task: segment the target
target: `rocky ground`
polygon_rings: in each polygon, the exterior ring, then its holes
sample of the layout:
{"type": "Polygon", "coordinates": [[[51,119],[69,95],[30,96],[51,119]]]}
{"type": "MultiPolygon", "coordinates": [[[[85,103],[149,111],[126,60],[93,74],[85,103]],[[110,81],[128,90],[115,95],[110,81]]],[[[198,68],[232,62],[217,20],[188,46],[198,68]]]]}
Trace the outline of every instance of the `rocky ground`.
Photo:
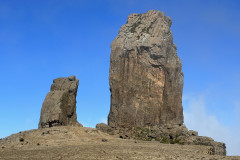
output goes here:
{"type": "Polygon", "coordinates": [[[191,145],[169,144],[163,144],[156,141],[145,141],[129,139],[123,139],[119,138],[119,135],[112,136],[93,128],[77,127],[65,127],[56,127],[33,130],[18,133],[0,140],[0,159],[60,159],[125,159],[189,159],[239,159],[240,157],[231,157],[225,156],[209,155],[210,146],[191,145]]]}

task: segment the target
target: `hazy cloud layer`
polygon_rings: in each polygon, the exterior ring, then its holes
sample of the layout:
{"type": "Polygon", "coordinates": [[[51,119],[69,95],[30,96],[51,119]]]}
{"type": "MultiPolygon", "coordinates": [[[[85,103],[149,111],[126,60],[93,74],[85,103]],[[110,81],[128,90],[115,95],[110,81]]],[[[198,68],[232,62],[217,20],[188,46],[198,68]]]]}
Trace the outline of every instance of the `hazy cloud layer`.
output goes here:
{"type": "MultiPolygon", "coordinates": [[[[221,124],[219,120],[222,117],[217,117],[214,115],[209,114],[206,109],[207,108],[206,101],[207,96],[203,94],[195,97],[187,96],[185,95],[183,99],[183,104],[185,104],[184,108],[186,108],[184,112],[185,123],[188,128],[188,129],[192,129],[198,131],[200,136],[208,136],[212,138],[217,141],[223,142],[226,144],[227,148],[227,155],[240,155],[240,150],[238,149],[240,144],[240,140],[238,135],[240,135],[240,130],[238,126],[239,119],[231,126],[226,126],[223,124],[221,124]]],[[[238,112],[239,114],[234,115],[236,116],[234,117],[230,117],[237,120],[237,115],[240,115],[240,107],[239,103],[236,103],[236,113],[238,112]]]]}

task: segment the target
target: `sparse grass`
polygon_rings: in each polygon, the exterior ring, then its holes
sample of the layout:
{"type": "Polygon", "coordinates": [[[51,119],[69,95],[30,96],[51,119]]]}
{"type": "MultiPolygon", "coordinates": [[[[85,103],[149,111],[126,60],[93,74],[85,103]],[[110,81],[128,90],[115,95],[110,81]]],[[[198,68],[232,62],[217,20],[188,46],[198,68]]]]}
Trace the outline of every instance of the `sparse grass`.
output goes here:
{"type": "Polygon", "coordinates": [[[146,128],[137,127],[137,131],[144,134],[149,134],[150,133],[150,129],[146,128]]]}
{"type": "Polygon", "coordinates": [[[160,143],[170,144],[168,143],[170,143],[170,139],[165,137],[162,137],[161,141],[160,139],[160,143]]]}
{"type": "Polygon", "coordinates": [[[150,129],[146,128],[137,127],[136,130],[137,134],[136,132],[136,137],[139,139],[143,140],[150,141],[154,138],[148,135],[151,133],[150,129]]]}
{"type": "Polygon", "coordinates": [[[152,139],[152,137],[148,137],[144,139],[147,141],[151,141],[152,139]]]}
{"type": "Polygon", "coordinates": [[[173,139],[166,137],[162,137],[162,140],[161,138],[160,143],[173,144],[181,144],[182,146],[183,142],[181,142],[179,138],[178,139],[179,135],[176,135],[173,139]]]}
{"type": "Polygon", "coordinates": [[[155,139],[155,141],[159,141],[160,143],[171,144],[183,144],[179,138],[180,134],[179,136],[178,134],[174,136],[162,135],[155,135],[152,130],[148,128],[144,128],[138,127],[135,129],[135,133],[136,139],[138,139],[148,141],[152,141],[152,139],[155,139]],[[152,132],[153,134],[155,136],[152,136],[152,132]]]}
{"type": "Polygon", "coordinates": [[[174,142],[171,144],[178,144],[182,145],[185,144],[178,139],[176,139],[172,141],[174,142]]]}

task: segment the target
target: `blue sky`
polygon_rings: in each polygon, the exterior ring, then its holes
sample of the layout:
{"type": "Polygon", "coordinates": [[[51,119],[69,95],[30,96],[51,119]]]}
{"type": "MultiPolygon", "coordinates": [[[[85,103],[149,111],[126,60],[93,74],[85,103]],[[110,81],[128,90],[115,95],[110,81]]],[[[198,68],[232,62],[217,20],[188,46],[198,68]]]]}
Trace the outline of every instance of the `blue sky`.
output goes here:
{"type": "Polygon", "coordinates": [[[188,128],[198,130],[200,135],[210,136],[219,141],[224,141],[227,145],[228,155],[240,155],[239,147],[240,143],[239,135],[240,111],[240,62],[240,2],[236,0],[180,0],[167,0],[163,1],[153,0],[113,0],[34,0],[0,0],[0,98],[0,139],[16,132],[37,128],[42,104],[46,95],[49,91],[54,78],[76,75],[79,80],[79,88],[77,98],[77,113],[79,122],[88,127],[95,127],[96,123],[106,122],[110,106],[110,96],[108,78],[110,55],[110,44],[117,35],[121,25],[125,24],[129,13],[143,13],[152,9],[163,11],[166,15],[171,17],[173,22],[171,29],[178,49],[178,54],[183,63],[184,81],[183,102],[185,122],[188,128]]]}

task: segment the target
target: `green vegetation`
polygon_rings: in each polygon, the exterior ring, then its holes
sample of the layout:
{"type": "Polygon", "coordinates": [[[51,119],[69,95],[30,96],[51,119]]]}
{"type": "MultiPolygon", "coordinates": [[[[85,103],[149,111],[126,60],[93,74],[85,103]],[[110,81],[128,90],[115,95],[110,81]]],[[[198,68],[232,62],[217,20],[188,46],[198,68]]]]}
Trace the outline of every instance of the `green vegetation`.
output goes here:
{"type": "Polygon", "coordinates": [[[147,128],[145,128],[137,127],[136,130],[137,134],[136,135],[137,139],[146,140],[146,141],[150,141],[154,138],[151,136],[150,137],[151,130],[147,128]]]}
{"type": "Polygon", "coordinates": [[[172,138],[168,137],[161,137],[160,143],[171,144],[181,144],[182,146],[183,142],[180,141],[179,136],[180,135],[176,135],[172,138]]]}
{"type": "Polygon", "coordinates": [[[148,128],[144,128],[138,127],[135,129],[135,138],[140,140],[151,141],[154,139],[155,141],[159,141],[160,143],[171,144],[183,144],[179,138],[180,135],[176,134],[175,136],[171,136],[167,134],[165,135],[163,134],[161,135],[153,132],[155,131],[148,128]]]}

